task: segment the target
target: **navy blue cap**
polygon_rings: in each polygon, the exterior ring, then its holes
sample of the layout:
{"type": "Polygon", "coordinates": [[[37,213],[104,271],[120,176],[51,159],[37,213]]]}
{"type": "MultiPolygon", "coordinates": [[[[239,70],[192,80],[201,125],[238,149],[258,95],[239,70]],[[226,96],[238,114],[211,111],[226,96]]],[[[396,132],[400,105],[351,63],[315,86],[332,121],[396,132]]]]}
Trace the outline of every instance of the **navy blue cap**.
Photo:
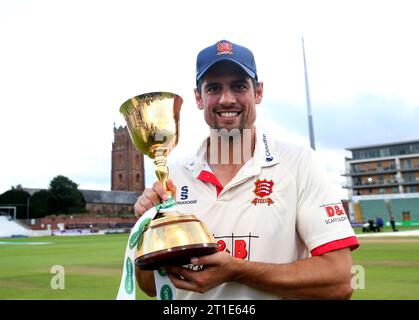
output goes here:
{"type": "Polygon", "coordinates": [[[196,76],[197,83],[211,66],[221,61],[230,61],[235,63],[241,67],[251,78],[257,79],[256,63],[252,52],[248,48],[238,45],[226,40],[221,40],[215,44],[204,49],[197,55],[196,76]]]}

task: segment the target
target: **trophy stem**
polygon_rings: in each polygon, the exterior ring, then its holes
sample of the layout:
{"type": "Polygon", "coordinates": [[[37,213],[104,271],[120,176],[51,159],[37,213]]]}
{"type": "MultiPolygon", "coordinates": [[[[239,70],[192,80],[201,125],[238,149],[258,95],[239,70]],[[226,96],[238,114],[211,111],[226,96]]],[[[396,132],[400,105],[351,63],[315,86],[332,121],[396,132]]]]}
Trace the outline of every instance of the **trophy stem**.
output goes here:
{"type": "Polygon", "coordinates": [[[167,150],[163,148],[160,148],[156,150],[155,154],[154,163],[156,167],[155,173],[159,181],[161,182],[169,197],[172,196],[172,192],[168,189],[167,185],[167,181],[169,174],[169,170],[167,164],[167,160],[166,156],[167,150]]]}

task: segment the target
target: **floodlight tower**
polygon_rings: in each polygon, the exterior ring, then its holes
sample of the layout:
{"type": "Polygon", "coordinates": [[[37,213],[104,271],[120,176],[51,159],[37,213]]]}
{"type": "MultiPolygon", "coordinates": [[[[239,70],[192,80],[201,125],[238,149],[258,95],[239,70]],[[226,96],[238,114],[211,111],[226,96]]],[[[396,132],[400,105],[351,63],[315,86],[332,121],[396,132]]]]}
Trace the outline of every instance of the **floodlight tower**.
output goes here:
{"type": "Polygon", "coordinates": [[[306,61],[304,43],[304,38],[302,37],[303,58],[304,62],[305,85],[306,93],[306,100],[308,116],[309,135],[310,141],[310,145],[313,150],[315,150],[315,139],[314,134],[313,123],[311,107],[308,78],[306,61]]]}

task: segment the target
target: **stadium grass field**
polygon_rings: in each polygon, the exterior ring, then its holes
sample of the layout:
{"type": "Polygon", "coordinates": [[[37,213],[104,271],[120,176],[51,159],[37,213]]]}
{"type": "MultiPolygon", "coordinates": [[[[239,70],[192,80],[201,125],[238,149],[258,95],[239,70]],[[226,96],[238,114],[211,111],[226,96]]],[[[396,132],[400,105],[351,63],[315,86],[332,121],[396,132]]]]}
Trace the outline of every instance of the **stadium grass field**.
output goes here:
{"type": "MultiPolygon", "coordinates": [[[[0,242],[24,243],[29,242],[48,242],[51,244],[37,245],[4,245],[0,245],[0,299],[115,299],[119,286],[128,234],[110,235],[49,237],[10,239],[0,239],[0,242]],[[54,265],[60,265],[64,267],[65,275],[65,290],[51,289],[51,279],[55,274],[49,273],[54,265]]],[[[140,291],[137,298],[142,300],[147,297],[140,291]]]]}
{"type": "MultiPolygon", "coordinates": [[[[123,258],[128,234],[118,235],[79,236],[8,239],[0,239],[0,299],[115,299],[119,286],[122,269],[123,258]],[[64,267],[65,273],[65,290],[60,290],[51,289],[50,283],[53,276],[50,272],[53,265],[60,265],[64,267]],[[28,245],[27,242],[47,242],[50,244],[38,245],[28,245]]],[[[361,247],[353,252],[354,264],[362,266],[365,271],[365,289],[355,290],[352,299],[419,299],[419,237],[399,238],[389,238],[360,238],[361,247]]],[[[137,299],[148,299],[144,293],[137,292],[137,299]]]]}

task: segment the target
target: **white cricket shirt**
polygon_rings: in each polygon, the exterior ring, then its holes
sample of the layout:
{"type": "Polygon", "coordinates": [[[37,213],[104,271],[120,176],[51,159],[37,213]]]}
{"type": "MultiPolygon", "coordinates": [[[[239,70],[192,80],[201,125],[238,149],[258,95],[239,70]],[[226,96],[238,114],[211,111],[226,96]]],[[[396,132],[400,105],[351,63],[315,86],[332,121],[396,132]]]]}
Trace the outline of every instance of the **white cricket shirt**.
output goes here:
{"type": "MultiPolygon", "coordinates": [[[[211,171],[206,161],[206,140],[195,156],[185,164],[171,167],[170,174],[177,188],[177,209],[181,212],[194,214],[204,222],[217,241],[220,250],[226,251],[236,258],[269,263],[289,263],[315,255],[320,255],[326,252],[347,247],[356,248],[358,243],[340,199],[317,160],[314,151],[311,149],[273,140],[266,132],[258,129],[254,156],[244,165],[233,179],[225,187],[221,185],[211,171]]],[[[277,299],[278,297],[238,283],[225,283],[203,294],[181,290],[177,290],[176,299],[277,299]]]]}

